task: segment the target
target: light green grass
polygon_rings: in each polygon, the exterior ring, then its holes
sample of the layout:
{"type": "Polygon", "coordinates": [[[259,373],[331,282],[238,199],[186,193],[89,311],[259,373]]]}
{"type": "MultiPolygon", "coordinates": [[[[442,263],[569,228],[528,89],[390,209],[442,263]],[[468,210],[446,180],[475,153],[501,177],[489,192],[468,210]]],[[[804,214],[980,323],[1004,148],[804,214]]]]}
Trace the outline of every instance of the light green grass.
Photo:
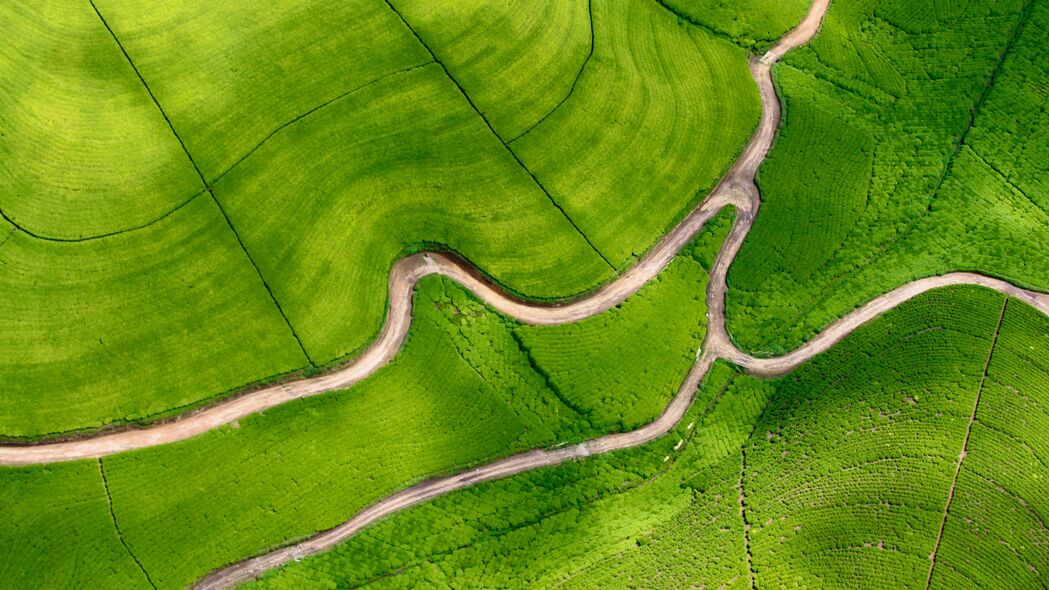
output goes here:
{"type": "Polygon", "coordinates": [[[786,106],[782,132],[759,176],[764,205],[729,275],[728,309],[730,330],[744,348],[775,354],[794,348],[832,320],[876,296],[912,279],[958,270],[980,271],[1043,290],[1049,288],[1049,205],[1043,197],[1045,158],[1041,148],[1049,123],[1037,81],[1047,75],[1044,43],[1049,7],[1039,2],[1023,13],[1017,0],[963,6],[936,2],[833,3],[822,31],[809,45],[789,54],[775,73],[786,106]]]}
{"type": "Polygon", "coordinates": [[[811,3],[806,0],[777,0],[772,2],[761,0],[656,0],[662,2],[671,10],[685,19],[705,27],[759,53],[772,45],[799,23],[805,15],[811,3]]]}
{"type": "Polygon", "coordinates": [[[496,3],[477,0],[465,0],[453,3],[439,3],[422,0],[395,0],[394,5],[445,65],[500,135],[508,140],[521,134],[558,105],[570,91],[577,76],[587,61],[591,46],[589,0],[517,0],[496,3]]]}
{"type": "Polygon", "coordinates": [[[0,474],[0,512],[3,516],[3,524],[0,528],[0,587],[18,589],[148,588],[148,582],[118,538],[109,510],[107,499],[97,462],[89,461],[73,464],[3,470],[0,474]]]}
{"type": "Polygon", "coordinates": [[[757,123],[760,108],[756,88],[749,75],[744,50],[682,21],[650,0],[627,0],[619,2],[593,2],[595,50],[572,94],[547,119],[510,145],[573,221],[613,265],[622,269],[643,253],[714,186],[742,148],[757,123]]]}
{"type": "Polygon", "coordinates": [[[209,182],[235,163],[274,130],[306,112],[353,89],[388,74],[430,60],[427,53],[382,1],[352,1],[333,4],[315,0],[262,7],[242,0],[211,3],[168,2],[156,0],[133,4],[109,0],[97,0],[96,4],[159,101],[209,182]]]}
{"type": "Polygon", "coordinates": [[[3,336],[0,340],[0,382],[4,383],[0,404],[0,436],[30,437],[132,421],[206,400],[248,383],[303,367],[307,361],[213,202],[205,194],[162,221],[145,229],[96,240],[74,243],[50,242],[15,231],[0,247],[0,317],[4,318],[3,336]]]}
{"type": "Polygon", "coordinates": [[[500,282],[531,296],[550,297],[577,294],[611,277],[612,271],[498,142],[439,66],[431,65],[379,81],[284,129],[215,185],[215,190],[312,357],[322,363],[359,350],[379,332],[391,266],[405,253],[433,246],[457,250],[500,282]]]}
{"type": "Polygon", "coordinates": [[[0,26],[6,40],[0,48],[0,79],[4,80],[0,103],[0,211],[31,232],[48,237],[74,239],[113,232],[149,223],[203,188],[188,159],[115,42],[86,1],[58,0],[46,3],[13,1],[0,5],[0,26]]]}
{"type": "MultiPolygon", "coordinates": [[[[271,589],[344,587],[405,588],[555,587],[576,588],[751,588],[740,505],[741,482],[757,587],[922,587],[960,448],[1003,301],[999,294],[973,288],[956,288],[928,293],[860,329],[836,347],[784,378],[769,382],[743,377],[719,363],[705,381],[695,407],[670,435],[646,446],[479,485],[389,517],[330,552],[278,569],[246,587],[271,589]]],[[[1039,439],[1041,427],[1028,417],[1044,397],[1045,367],[1012,364],[1016,372],[1000,378],[1024,391],[1021,404],[995,407],[995,420],[1015,424],[1018,449],[1039,439]]],[[[1013,300],[996,350],[1016,348],[1043,357],[1049,321],[1013,300]]],[[[1024,581],[1029,573],[1023,562],[984,561],[990,575],[1024,581]]],[[[1028,476],[1023,497],[1033,513],[1046,509],[1028,476]]],[[[979,556],[986,541],[967,543],[962,551],[979,556]]],[[[996,474],[1020,473],[1012,466],[993,470],[996,474]]],[[[1007,522],[1035,523],[1017,519],[1021,504],[1007,522]]],[[[980,492],[981,501],[995,498],[980,492]]]]}

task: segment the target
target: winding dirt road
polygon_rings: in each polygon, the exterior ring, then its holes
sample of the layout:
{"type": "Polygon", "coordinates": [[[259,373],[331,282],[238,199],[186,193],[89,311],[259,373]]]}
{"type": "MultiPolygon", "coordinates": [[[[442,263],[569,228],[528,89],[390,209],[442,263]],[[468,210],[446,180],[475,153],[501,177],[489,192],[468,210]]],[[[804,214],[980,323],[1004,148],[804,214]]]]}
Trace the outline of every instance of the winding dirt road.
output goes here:
{"type": "Polygon", "coordinates": [[[927,290],[954,285],[979,285],[1008,294],[1049,314],[1049,295],[1020,288],[998,279],[972,273],[955,273],[913,281],[879,297],[843,317],[795,351],[777,358],[758,358],[743,353],[732,342],[725,325],[726,274],[751,227],[761,202],[754,175],[771,147],[781,117],[769,67],[786,53],[811,39],[817,31],[831,0],[815,0],[803,22],[760,59],[751,59],[750,70],[759,88],[763,110],[759,126],[739,159],[712,194],[627,272],[584,299],[551,305],[526,302],[508,294],[481,275],[468,261],[439,253],[421,253],[399,260],[390,274],[388,314],[378,339],[350,365],[333,373],[291,383],[273,386],[149,427],[67,441],[15,446],[0,446],[0,465],[40,464],[99,457],[184,440],[292,400],[350,386],[368,376],[392,360],[402,346],[412,320],[412,297],[416,283],[424,277],[438,273],[457,281],[499,312],[531,325],[561,324],[588,318],[616,306],[658,275],[711,218],[728,205],[737,209],[737,217],[712,269],[708,289],[708,334],[697,360],[676,394],[658,419],[636,430],[604,436],[577,445],[554,450],[533,450],[445,478],[430,480],[394,494],[366,508],[344,524],[318,534],[298,544],[240,562],[209,574],[194,586],[201,589],[225,588],[244,582],[292,560],[329,549],[375,521],[410,506],[471,485],[578,458],[644,444],[668,432],[686,412],[704,375],[717,358],[732,361],[757,376],[777,376],[788,372],[836,344],[861,325],[927,290]]]}
{"type": "Polygon", "coordinates": [[[626,299],[659,273],[714,215],[727,205],[737,208],[737,218],[712,268],[708,290],[708,335],[693,367],[660,417],[637,430],[603,436],[574,446],[551,450],[533,450],[447,477],[426,481],[394,494],[362,510],[350,520],[302,542],[216,570],[193,585],[198,590],[224,589],[249,581],[267,571],[303,557],[331,549],[374,522],[400,510],[471,485],[588,456],[641,445],[665,434],[685,415],[705,374],[717,359],[726,359],[743,367],[751,374],[768,377],[781,376],[835,345],[861,325],[916,296],[932,289],[957,285],[979,285],[1013,296],[1049,315],[1049,295],[1022,289],[1002,280],[973,273],[954,273],[913,281],[876,298],[837,321],[797,350],[777,358],[759,358],[743,353],[733,343],[726,329],[724,312],[727,272],[753,223],[761,202],[754,175],[770,149],[780,120],[780,106],[771,77],[770,67],[791,49],[807,42],[816,34],[831,0],[815,0],[803,22],[760,59],[751,60],[750,69],[760,91],[763,110],[760,125],[738,161],[711,195],[631,269],[589,297],[561,305],[549,306],[525,302],[510,296],[484,279],[468,262],[438,254],[423,254],[404,259],[395,269],[390,282],[391,312],[380,338],[355,365],[328,377],[304,382],[303,396],[321,392],[311,385],[325,380],[323,388],[351,384],[390,360],[402,342],[410,320],[411,293],[417,280],[430,274],[442,274],[464,285],[495,309],[524,323],[544,325],[577,321],[605,311],[626,299]]]}

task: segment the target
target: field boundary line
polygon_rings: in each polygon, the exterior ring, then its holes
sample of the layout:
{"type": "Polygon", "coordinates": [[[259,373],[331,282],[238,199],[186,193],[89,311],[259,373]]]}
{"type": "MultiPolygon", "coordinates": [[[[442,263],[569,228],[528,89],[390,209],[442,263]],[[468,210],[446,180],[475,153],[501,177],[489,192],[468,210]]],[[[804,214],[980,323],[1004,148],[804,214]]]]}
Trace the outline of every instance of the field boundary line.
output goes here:
{"type": "Polygon", "coordinates": [[[580,79],[594,54],[596,42],[592,6],[592,0],[587,0],[587,6],[590,35],[590,41],[589,50],[580,67],[567,93],[558,103],[539,119],[505,143],[511,144],[520,139],[539,126],[564,105],[573,94],[580,79]]]}
{"type": "Polygon", "coordinates": [[[948,493],[946,504],[943,511],[941,522],[932,553],[929,555],[930,563],[925,588],[926,590],[930,589],[936,565],[936,561],[951,506],[953,502],[957,482],[964,460],[967,456],[969,442],[973,424],[976,419],[977,412],[989,369],[997,343],[1009,300],[1009,297],[1005,297],[992,339],[989,351],[986,359],[971,413],[967,425],[964,438],[948,493]]]}
{"type": "Polygon", "coordinates": [[[448,80],[454,84],[470,106],[481,119],[495,138],[502,144],[504,148],[513,158],[523,171],[527,173],[534,183],[547,197],[550,201],[562,214],[569,223],[608,266],[614,272],[618,270],[597,247],[568,214],[536,176],[525,164],[507,142],[494,128],[488,119],[480,110],[466,91],[432,49],[422,38],[401,13],[389,0],[383,0],[386,4],[396,15],[417,40],[430,54],[436,64],[440,66],[448,80]]]}
{"type": "Polygon", "coordinates": [[[531,325],[554,325],[578,321],[613,308],[656,277],[712,218],[730,205],[738,214],[713,263],[706,292],[708,331],[696,361],[658,418],[636,430],[608,434],[570,446],[526,451],[473,468],[422,482],[380,498],[338,526],[314,534],[299,542],[221,567],[195,582],[196,588],[227,588],[294,560],[330,549],[373,523],[406,508],[481,482],[505,478],[515,474],[645,444],[669,433],[690,408],[702,380],[717,359],[735,364],[754,377],[782,376],[830,348],[864,324],[929,290],[956,285],[976,285],[1000,291],[1049,315],[1049,294],[1021,288],[1001,279],[970,272],[957,272],[911,281],[872,300],[838,319],[796,350],[776,358],[758,358],[738,350],[725,327],[726,274],[751,227],[761,201],[754,177],[775,139],[781,111],[770,68],[787,51],[809,41],[818,31],[831,0],[815,0],[803,21],[763,56],[750,59],[749,68],[760,91],[762,110],[759,126],[732,168],[709,196],[630,268],[588,296],[554,303],[533,303],[506,292],[469,263],[446,253],[424,251],[400,259],[390,271],[387,316],[380,335],[360,356],[340,371],[291,383],[276,385],[161,425],[78,440],[20,446],[0,445],[0,465],[40,464],[98,457],[188,439],[243,417],[294,400],[353,385],[389,363],[403,344],[411,321],[412,295],[420,278],[438,273],[460,284],[499,313],[531,325]]]}
{"type": "Polygon", "coordinates": [[[952,150],[936,183],[931,192],[927,207],[901,232],[888,241],[877,248],[877,253],[882,253],[906,238],[917,228],[918,224],[930,214],[944,184],[951,173],[956,160],[966,145],[968,134],[974,126],[980,110],[993,87],[1000,72],[1016,40],[1021,34],[1029,19],[1034,0],[1025,0],[1018,16],[1017,22],[1009,34],[1004,45],[1000,51],[998,58],[991,70],[983,87],[970,107],[968,120],[957,140],[952,142],[952,150]]]}
{"type": "Polygon", "coordinates": [[[573,411],[576,415],[585,420],[592,427],[592,410],[583,409],[578,404],[566,397],[564,393],[552,377],[534,356],[531,349],[515,329],[510,328],[511,337],[524,357],[531,371],[541,379],[547,387],[563,405],[573,411]]]}
{"type": "Polygon", "coordinates": [[[148,572],[127,543],[120,528],[115,515],[112,498],[102,460],[102,458],[96,459],[103,486],[107,499],[107,503],[111,520],[119,541],[129,555],[136,564],[152,588],[157,590],[157,587],[151,578],[148,572]]]}
{"type": "Polygon", "coordinates": [[[164,109],[122,43],[95,4],[93,0],[88,0],[99,19],[121,51],[127,62],[135,73],[183,150],[200,179],[206,193],[210,196],[235,237],[242,251],[255,270],[263,285],[298,345],[305,358],[311,367],[316,366],[291,322],[258,265],[250,253],[221,203],[217,198],[202,171],[198,165],[164,109]]]}
{"type": "Polygon", "coordinates": [[[18,230],[35,239],[45,241],[60,243],[77,243],[93,241],[133,232],[151,227],[177,212],[188,205],[207,191],[202,189],[191,195],[183,201],[150,221],[134,226],[108,232],[76,238],[62,238],[40,234],[23,226],[8,215],[1,207],[0,216],[18,230]]]}
{"type": "Polygon", "coordinates": [[[744,441],[740,448],[741,462],[740,476],[738,487],[738,497],[739,511],[742,523],[745,558],[751,590],[756,589],[756,577],[754,569],[751,548],[750,535],[751,525],[747,517],[745,488],[746,468],[746,447],[753,435],[753,428],[749,437],[744,441]]]}

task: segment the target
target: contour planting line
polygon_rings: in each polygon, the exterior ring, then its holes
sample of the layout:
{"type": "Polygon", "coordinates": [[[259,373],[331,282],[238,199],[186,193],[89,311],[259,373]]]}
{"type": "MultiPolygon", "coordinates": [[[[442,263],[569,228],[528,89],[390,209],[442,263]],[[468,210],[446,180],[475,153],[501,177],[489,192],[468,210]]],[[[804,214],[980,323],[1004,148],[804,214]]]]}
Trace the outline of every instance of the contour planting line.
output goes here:
{"type": "Polygon", "coordinates": [[[88,0],[99,19],[121,51],[127,62],[133,70],[167,124],[171,132],[179,143],[198,176],[206,192],[215,204],[235,237],[242,251],[255,270],[264,287],[298,345],[305,358],[311,367],[316,366],[287,315],[272,290],[254,259],[251,255],[221,203],[216,197],[206,178],[174,126],[171,120],[122,43],[95,4],[93,0],[88,0]]]}
{"type": "Polygon", "coordinates": [[[557,104],[544,115],[527,128],[506,142],[507,144],[511,144],[523,137],[540,125],[564,105],[573,94],[575,89],[594,53],[595,45],[595,39],[594,24],[592,8],[592,0],[587,0],[587,6],[589,23],[590,37],[589,51],[579,68],[573,81],[568,91],[557,104]]]}
{"type": "Polygon", "coordinates": [[[834,345],[862,324],[927,290],[953,285],[973,284],[988,287],[1019,299],[1049,315],[1049,295],[1020,288],[999,279],[973,273],[953,273],[908,283],[857,309],[790,354],[777,358],[757,358],[738,351],[725,330],[724,309],[727,271],[749,229],[761,200],[753,176],[771,145],[779,119],[780,107],[771,78],[770,66],[788,49],[801,44],[815,34],[830,0],[816,0],[804,21],[761,59],[750,60],[751,72],[760,89],[763,109],[760,125],[739,159],[714,192],[631,268],[586,298],[557,304],[528,303],[501,290],[470,264],[446,253],[422,252],[396,262],[390,274],[388,313],[379,338],[348,367],[327,375],[267,388],[190,414],[179,421],[80,440],[19,446],[0,446],[0,465],[38,464],[99,457],[186,439],[282,403],[354,384],[389,362],[400,348],[411,322],[412,292],[419,279],[436,273],[457,281],[497,311],[528,324],[549,325],[577,321],[612,308],[657,275],[709,220],[725,206],[734,206],[739,213],[712,267],[707,293],[708,335],[695,363],[676,394],[656,420],[633,431],[606,435],[570,447],[523,452],[475,469],[421,483],[391,495],[362,510],[346,523],[319,533],[302,542],[216,570],[198,582],[199,588],[224,588],[245,581],[290,561],[329,549],[371,523],[397,511],[478,482],[503,478],[520,472],[643,444],[664,435],[677,423],[691,404],[700,382],[717,358],[732,361],[758,376],[780,376],[834,345]]]}
{"type": "Polygon", "coordinates": [[[13,219],[0,207],[0,216],[17,230],[35,239],[52,242],[63,243],[78,243],[98,240],[145,229],[162,221],[191,203],[198,197],[207,191],[201,189],[180,203],[150,221],[134,226],[93,235],[76,238],[64,238],[44,235],[29,229],[13,219]]]}
{"type": "MultiPolygon", "coordinates": [[[[398,352],[411,322],[412,293],[416,283],[425,276],[439,274],[456,281],[500,313],[531,325],[553,325],[580,321],[614,307],[652,280],[703,227],[706,221],[731,204],[739,212],[711,271],[708,293],[708,332],[702,356],[724,358],[759,376],[779,376],[832,346],[861,324],[930,289],[955,285],[974,284],[998,290],[1049,314],[1049,295],[1017,287],[1000,279],[972,273],[953,273],[910,282],[872,301],[835,322],[803,346],[782,358],[757,358],[736,349],[724,325],[724,300],[727,270],[751,223],[759,200],[752,177],[771,142],[779,110],[766,62],[751,60],[751,69],[759,82],[764,110],[760,127],[728,176],[705,201],[689,214],[632,267],[590,295],[580,299],[556,303],[527,302],[502,290],[466,261],[448,253],[422,252],[400,259],[390,271],[387,314],[378,338],[356,359],[338,371],[293,382],[275,385],[181,415],[180,419],[143,428],[62,441],[0,445],[0,465],[40,464],[99,457],[188,439],[250,415],[297,399],[351,386],[388,363],[398,352]]],[[[812,24],[814,9],[804,23],[814,33],[819,21],[812,24]]],[[[829,0],[816,0],[825,9],[829,0]]]]}
{"type": "Polygon", "coordinates": [[[296,123],[337,102],[388,78],[398,75],[405,74],[435,63],[433,59],[429,61],[386,73],[376,78],[352,88],[324,101],[296,116],[275,128],[260,141],[241,156],[237,160],[211,180],[209,184],[213,185],[252,155],[266,143],[284,129],[296,123]]]}
{"type": "Polygon", "coordinates": [[[431,56],[436,64],[440,66],[448,80],[454,84],[469,105],[481,119],[494,137],[499,141],[520,167],[523,171],[527,173],[534,183],[547,197],[577,232],[609,267],[614,273],[616,268],[581,229],[530,169],[525,164],[509,144],[494,128],[488,119],[478,107],[465,89],[451,73],[443,62],[406,19],[398,9],[388,0],[384,0],[389,9],[394,12],[404,25],[431,56]]]}
{"type": "Polygon", "coordinates": [[[969,133],[974,126],[979,112],[991,90],[1016,40],[1020,35],[1029,18],[1030,13],[1033,8],[1033,0],[1025,0],[1016,24],[1010,32],[996,62],[989,73],[986,81],[970,108],[966,122],[959,136],[952,143],[952,147],[940,175],[930,193],[927,207],[904,229],[879,247],[879,252],[883,252],[891,246],[894,246],[908,237],[933,210],[933,205],[938,199],[944,184],[953,169],[954,164],[966,143],[969,133]]]}

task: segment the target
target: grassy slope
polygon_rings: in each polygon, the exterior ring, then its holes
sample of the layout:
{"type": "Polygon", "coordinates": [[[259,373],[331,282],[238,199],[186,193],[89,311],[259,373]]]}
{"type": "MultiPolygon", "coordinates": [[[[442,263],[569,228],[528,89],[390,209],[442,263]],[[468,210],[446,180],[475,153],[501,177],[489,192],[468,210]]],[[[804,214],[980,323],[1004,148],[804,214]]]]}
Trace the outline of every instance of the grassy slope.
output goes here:
{"type": "MultiPolygon", "coordinates": [[[[645,357],[617,366],[618,349],[585,360],[609,369],[609,383],[588,383],[590,390],[602,386],[602,396],[586,396],[576,390],[574,401],[580,413],[565,405],[514,338],[518,326],[490,312],[461,289],[443,279],[429,278],[419,288],[415,322],[405,349],[392,365],[356,387],[276,408],[186,442],[104,459],[116,514],[127,541],[159,587],[182,587],[214,567],[341,522],[374,500],[420,479],[516,451],[595,436],[615,426],[586,419],[617,401],[639,419],[656,417],[683,377],[700,337],[691,328],[704,321],[705,307],[691,295],[705,289],[705,266],[710,264],[729,224],[723,217],[714,236],[706,235],[694,249],[672,262],[665,279],[646,287],[615,313],[616,321],[628,326],[631,348],[640,348],[664,332],[690,335],[675,362],[645,357]],[[667,316],[649,301],[685,301],[681,313],[667,316]],[[628,377],[635,372],[651,375],[652,383],[639,392],[628,377]]],[[[560,339],[530,332],[532,354],[542,359],[547,341],[560,339]]]]}
{"type": "Polygon", "coordinates": [[[807,0],[779,0],[772,2],[761,0],[661,0],[667,7],[688,20],[710,29],[758,52],[765,50],[773,44],[801,21],[810,5],[807,0]]]}
{"type": "MultiPolygon", "coordinates": [[[[528,587],[615,588],[750,587],[740,510],[741,445],[746,449],[745,499],[758,587],[891,587],[909,583],[922,586],[955,463],[1002,303],[1000,295],[968,287],[929,293],[869,325],[795,373],[771,383],[736,375],[720,364],[701,389],[700,399],[676,432],[648,446],[484,484],[391,517],[329,553],[276,571],[250,587],[276,589],[368,585],[375,588],[524,586],[528,587]],[[682,438],[687,441],[679,451],[672,450],[682,438]]],[[[1000,421],[1016,424],[1020,444],[1037,444],[1042,428],[1026,417],[1045,392],[1046,368],[1013,364],[1017,372],[1000,377],[1032,395],[1021,405],[1003,409],[1000,421]]],[[[1048,320],[1013,300],[998,345],[1044,356],[1048,320]],[[1014,330],[1008,316],[1015,312],[1026,324],[1014,330]]],[[[985,562],[991,575],[1014,575],[1027,568],[1020,562],[985,562]]],[[[1045,510],[1035,486],[1024,494],[1031,511],[1045,510]]],[[[980,556],[985,542],[966,543],[963,551],[980,556]]]]}
{"type": "Polygon", "coordinates": [[[947,5],[941,2],[833,3],[822,32],[811,44],[789,55],[776,74],[785,102],[785,118],[780,136],[760,174],[764,205],[729,276],[728,312],[730,329],[743,347],[775,353],[794,348],[820,327],[854,307],[910,279],[956,270],[978,270],[1043,288],[1049,287],[1049,217],[1042,189],[1045,163],[1040,151],[1049,119],[1044,113],[1045,97],[1037,81],[1045,77],[1044,43],[1049,7],[1039,2],[1021,19],[1019,0],[974,5],[947,5]],[[988,90],[988,85],[1011,34],[1020,30],[988,90]]]}
{"type": "Polygon", "coordinates": [[[466,0],[454,3],[437,3],[424,0],[397,0],[392,2],[464,88],[500,136],[508,140],[521,134],[555,107],[569,92],[590,51],[591,43],[589,0],[544,0],[540,2],[520,0],[496,3],[479,0],[466,0]]]}
{"type": "Polygon", "coordinates": [[[4,318],[3,336],[0,340],[0,380],[4,385],[0,403],[0,435],[30,437],[146,417],[203,400],[247,383],[302,367],[307,361],[213,202],[205,194],[157,224],[147,228],[102,239],[75,243],[50,242],[14,232],[0,248],[0,317],[4,318]]]}
{"type": "Polygon", "coordinates": [[[88,2],[64,0],[49,3],[5,2],[0,7],[0,27],[6,39],[0,48],[0,147],[0,211],[30,231],[45,236],[72,239],[117,231],[149,222],[201,190],[199,180],[156,107],[88,2]]]}
{"type": "Polygon", "coordinates": [[[646,250],[699,199],[710,191],[741,149],[759,117],[759,98],[746,66],[746,54],[742,49],[685,23],[650,0],[631,0],[593,3],[595,50],[571,96],[544,121],[510,145],[565,211],[611,263],[622,269],[646,250]]]}
{"type": "Polygon", "coordinates": [[[109,510],[107,498],[97,463],[91,461],[73,464],[5,470],[0,477],[0,510],[4,524],[0,528],[0,587],[16,589],[42,588],[78,590],[86,587],[103,588],[148,588],[148,583],[118,538],[109,510]]]}
{"type": "Polygon", "coordinates": [[[389,270],[397,257],[434,243],[459,251],[497,279],[538,297],[579,293],[612,275],[609,268],[509,155],[438,66],[431,65],[376,82],[283,130],[214,187],[312,356],[321,363],[353,352],[368,343],[381,325],[389,270]]]}
{"type": "Polygon", "coordinates": [[[269,6],[263,9],[248,1],[177,3],[155,0],[133,4],[110,0],[95,2],[158,99],[210,183],[279,126],[344,93],[387,74],[430,60],[427,54],[382,1],[361,1],[327,3],[316,0],[269,6]]]}

